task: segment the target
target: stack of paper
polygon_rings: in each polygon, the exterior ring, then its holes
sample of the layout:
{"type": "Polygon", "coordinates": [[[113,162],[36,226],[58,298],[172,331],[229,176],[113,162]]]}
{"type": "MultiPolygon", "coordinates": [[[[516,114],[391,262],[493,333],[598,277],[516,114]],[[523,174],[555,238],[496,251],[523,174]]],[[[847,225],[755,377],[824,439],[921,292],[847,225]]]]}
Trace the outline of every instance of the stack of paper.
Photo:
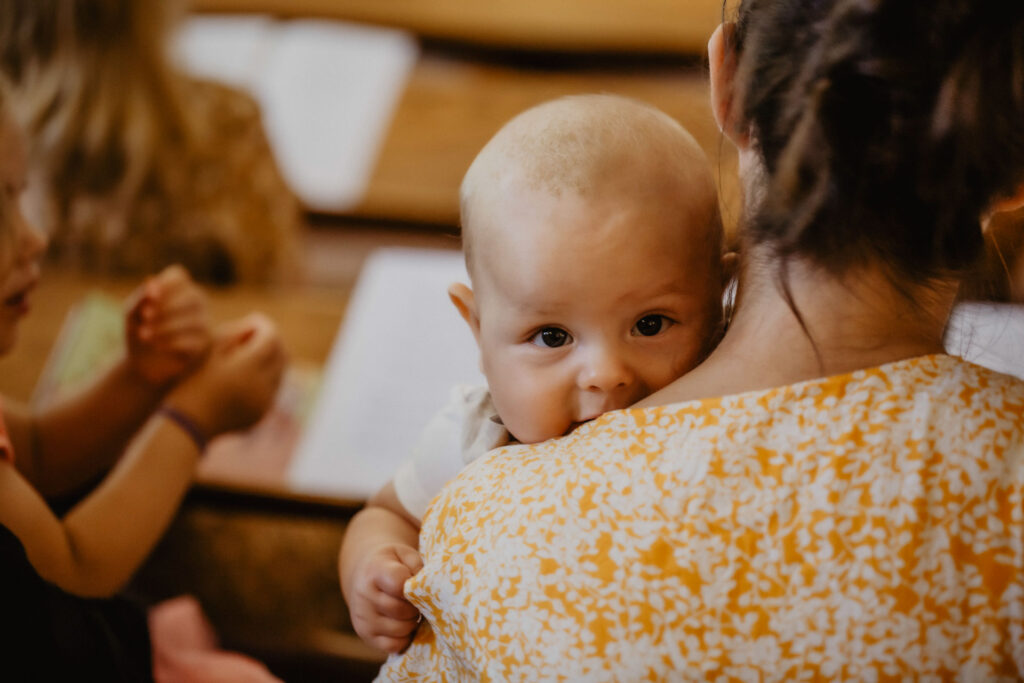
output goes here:
{"type": "Polygon", "coordinates": [[[246,90],[260,103],[268,138],[286,180],[308,209],[338,213],[353,208],[362,198],[397,103],[419,54],[415,37],[402,31],[328,20],[279,21],[263,15],[201,15],[187,19],[176,38],[176,56],[187,71],[246,90]]]}
{"type": "Polygon", "coordinates": [[[447,286],[455,281],[468,282],[461,253],[455,251],[416,249],[382,249],[371,255],[364,267],[324,373],[319,398],[289,471],[289,484],[304,492],[365,499],[389,480],[397,467],[409,454],[426,422],[444,405],[454,384],[484,384],[473,336],[447,296],[447,286]]]}

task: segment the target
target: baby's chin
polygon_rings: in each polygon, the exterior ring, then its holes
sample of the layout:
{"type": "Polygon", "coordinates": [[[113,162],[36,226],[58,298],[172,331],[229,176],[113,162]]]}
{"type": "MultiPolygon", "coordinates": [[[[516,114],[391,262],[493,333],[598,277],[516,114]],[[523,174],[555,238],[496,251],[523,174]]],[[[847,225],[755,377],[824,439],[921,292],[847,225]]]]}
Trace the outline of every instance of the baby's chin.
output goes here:
{"type": "Polygon", "coordinates": [[[572,422],[564,431],[555,433],[527,433],[531,438],[527,439],[519,438],[515,433],[510,432],[511,437],[515,442],[523,444],[535,444],[569,435],[579,427],[597,418],[592,418],[587,420],[576,422],[572,422]]]}

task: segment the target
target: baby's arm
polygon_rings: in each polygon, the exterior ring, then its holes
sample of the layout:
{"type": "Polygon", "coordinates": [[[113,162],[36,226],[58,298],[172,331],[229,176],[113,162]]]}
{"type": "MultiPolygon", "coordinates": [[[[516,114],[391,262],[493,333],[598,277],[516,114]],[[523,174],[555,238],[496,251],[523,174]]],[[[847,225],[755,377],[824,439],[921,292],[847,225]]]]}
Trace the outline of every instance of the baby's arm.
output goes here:
{"type": "Polygon", "coordinates": [[[340,582],[353,625],[358,635],[370,645],[387,652],[400,652],[408,645],[417,626],[419,614],[415,607],[404,598],[403,587],[405,582],[423,567],[418,551],[419,521],[410,516],[399,501],[393,484],[389,483],[368,502],[366,507],[353,518],[346,530],[339,560],[340,582]]]}
{"type": "Polygon", "coordinates": [[[6,407],[8,427],[21,473],[44,495],[55,495],[76,489],[113,464],[122,453],[125,446],[175,382],[200,363],[209,349],[211,337],[205,295],[180,266],[171,266],[142,284],[130,298],[126,313],[127,354],[89,386],[72,397],[35,412],[14,404],[6,407]]]}
{"type": "Polygon", "coordinates": [[[388,652],[400,652],[410,641],[419,619],[418,611],[403,597],[404,582],[420,570],[423,564],[417,549],[420,520],[429,503],[449,481],[455,478],[468,462],[508,440],[504,426],[494,422],[489,396],[484,388],[455,387],[446,406],[432,418],[423,431],[410,457],[400,467],[391,481],[367,503],[366,508],[356,515],[347,528],[339,560],[339,569],[342,588],[356,632],[369,644],[388,652]]]}
{"type": "MultiPolygon", "coordinates": [[[[188,486],[200,454],[196,442],[178,423],[159,413],[146,423],[123,457],[98,488],[61,519],[55,517],[39,494],[12,466],[0,462],[0,522],[20,538],[31,564],[42,577],[71,593],[86,596],[105,596],[116,592],[136,570],[166,528],[188,486]]],[[[261,416],[273,400],[284,365],[284,356],[274,326],[262,317],[251,317],[221,330],[205,363],[166,396],[165,404],[192,419],[202,433],[209,437],[249,426],[261,416]]]]}

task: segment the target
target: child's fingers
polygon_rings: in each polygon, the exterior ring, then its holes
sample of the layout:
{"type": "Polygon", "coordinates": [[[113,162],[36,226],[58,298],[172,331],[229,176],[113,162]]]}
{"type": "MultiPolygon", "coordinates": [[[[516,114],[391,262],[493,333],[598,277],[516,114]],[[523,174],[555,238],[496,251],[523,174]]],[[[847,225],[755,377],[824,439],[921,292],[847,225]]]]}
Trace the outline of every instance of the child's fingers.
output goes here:
{"type": "Polygon", "coordinates": [[[398,638],[382,636],[375,636],[368,639],[369,644],[374,647],[385,652],[396,654],[402,652],[408,645],[411,639],[409,636],[398,638]]]}
{"type": "Polygon", "coordinates": [[[391,619],[409,622],[415,622],[419,616],[418,610],[409,602],[403,598],[398,598],[383,592],[378,592],[373,596],[372,603],[377,613],[382,616],[391,619]]]}
{"type": "Polygon", "coordinates": [[[373,578],[373,583],[374,587],[388,595],[398,598],[403,598],[404,594],[404,584],[407,579],[411,578],[412,574],[404,564],[396,560],[382,565],[375,574],[373,578]]]}
{"type": "Polygon", "coordinates": [[[153,350],[168,357],[186,360],[193,360],[209,351],[210,343],[209,337],[200,332],[183,335],[178,335],[170,339],[156,341],[153,345],[153,350]]]}
{"type": "Polygon", "coordinates": [[[143,324],[138,327],[138,338],[158,346],[172,344],[180,337],[199,337],[209,342],[211,338],[210,331],[204,320],[196,317],[187,317],[166,320],[154,323],[143,324]]]}
{"type": "Polygon", "coordinates": [[[144,299],[130,317],[145,325],[160,327],[176,324],[200,324],[204,326],[209,326],[208,315],[205,298],[199,292],[184,292],[174,296],[164,298],[160,300],[148,297],[144,299]]]}
{"type": "Polygon", "coordinates": [[[396,546],[395,553],[399,561],[407,567],[411,575],[416,575],[423,567],[423,561],[418,551],[413,548],[405,546],[396,546]]]}
{"type": "Polygon", "coordinates": [[[418,622],[417,618],[407,619],[398,619],[378,614],[373,620],[373,626],[372,630],[374,635],[378,635],[399,638],[408,636],[416,629],[418,622]]]}
{"type": "Polygon", "coordinates": [[[367,643],[379,649],[391,652],[399,652],[407,646],[418,625],[418,619],[394,619],[378,614],[375,610],[371,600],[360,598],[350,604],[350,615],[354,629],[367,643]]]}
{"type": "Polygon", "coordinates": [[[125,304],[126,316],[129,321],[143,322],[152,318],[156,311],[156,303],[159,299],[157,285],[151,280],[147,280],[133,291],[129,296],[125,304]]]}
{"type": "Polygon", "coordinates": [[[253,313],[244,317],[224,323],[217,327],[214,333],[216,343],[223,351],[242,344],[247,344],[253,340],[264,340],[269,337],[277,334],[272,322],[262,314],[253,313]]]}
{"type": "Polygon", "coordinates": [[[150,316],[164,318],[180,315],[188,315],[204,311],[206,303],[206,296],[202,289],[192,281],[187,272],[179,266],[171,266],[148,280],[141,289],[144,297],[152,305],[150,316]]]}
{"type": "Polygon", "coordinates": [[[171,292],[182,287],[195,287],[195,285],[186,269],[179,264],[174,264],[165,268],[150,279],[159,289],[163,293],[171,292]]]}
{"type": "Polygon", "coordinates": [[[278,374],[283,370],[287,360],[285,351],[280,341],[276,328],[270,320],[264,316],[258,315],[252,320],[252,324],[244,334],[236,340],[234,351],[238,360],[242,362],[256,364],[262,372],[278,374]]]}
{"type": "Polygon", "coordinates": [[[160,320],[171,320],[179,318],[206,317],[206,302],[204,297],[197,292],[181,292],[174,296],[166,297],[158,302],[154,301],[151,306],[153,312],[147,319],[160,320]]]}

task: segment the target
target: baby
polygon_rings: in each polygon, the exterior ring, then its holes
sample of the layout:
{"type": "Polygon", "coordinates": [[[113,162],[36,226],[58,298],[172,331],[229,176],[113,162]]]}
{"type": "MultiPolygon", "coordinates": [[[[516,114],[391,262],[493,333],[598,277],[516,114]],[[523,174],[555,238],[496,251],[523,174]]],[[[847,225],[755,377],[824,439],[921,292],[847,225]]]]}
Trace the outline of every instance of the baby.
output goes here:
{"type": "Polygon", "coordinates": [[[419,523],[430,500],[467,464],[489,450],[512,442],[533,443],[563,435],[608,411],[625,408],[670,383],[700,362],[717,340],[722,327],[722,297],[725,274],[717,194],[705,155],[692,137],[670,117],[644,104],[612,95],[569,96],[536,106],[511,120],[485,146],[466,173],[461,190],[463,245],[472,287],[453,283],[448,294],[476,338],[487,389],[457,389],[450,405],[430,423],[412,457],[353,520],[346,533],[340,560],[341,583],[356,632],[369,644],[393,653],[406,647],[420,617],[403,596],[403,583],[423,566],[417,552],[419,523]]]}

